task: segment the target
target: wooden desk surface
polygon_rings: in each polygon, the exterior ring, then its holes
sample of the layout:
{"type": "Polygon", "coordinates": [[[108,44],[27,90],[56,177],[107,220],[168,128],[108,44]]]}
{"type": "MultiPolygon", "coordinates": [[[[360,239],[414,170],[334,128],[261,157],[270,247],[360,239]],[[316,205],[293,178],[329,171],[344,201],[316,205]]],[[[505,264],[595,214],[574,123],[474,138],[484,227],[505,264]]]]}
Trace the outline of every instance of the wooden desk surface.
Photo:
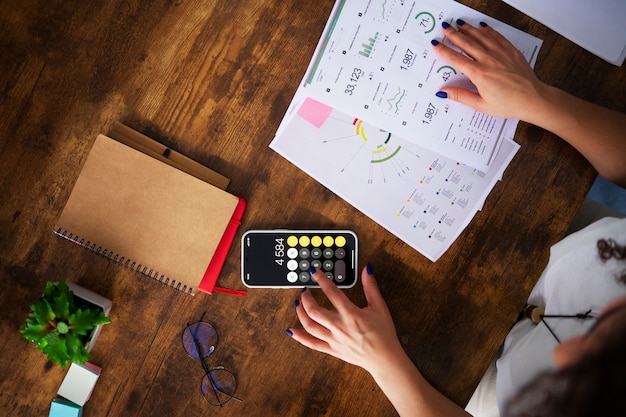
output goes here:
{"type": "MultiPolygon", "coordinates": [[[[595,177],[595,172],[569,145],[538,128],[521,124],[515,137],[522,147],[482,210],[437,264],[429,261],[269,149],[270,142],[306,68],[333,5],[333,0],[303,1],[119,1],[100,2],[9,0],[0,5],[0,280],[0,407],[8,415],[45,416],[65,373],[20,336],[18,329],[47,280],[67,279],[113,299],[112,324],[104,328],[91,357],[104,371],[84,412],[84,416],[202,416],[213,411],[198,392],[203,369],[182,351],[180,336],[186,322],[199,318],[204,311],[217,329],[221,340],[209,363],[227,367],[237,375],[242,404],[230,402],[220,415],[341,416],[392,416],[396,413],[366,372],[300,346],[284,334],[284,329],[297,323],[293,306],[298,290],[250,290],[245,299],[221,294],[191,297],[124,270],[53,236],[52,228],[63,207],[96,134],[105,133],[119,120],[231,178],[230,191],[249,200],[248,210],[238,235],[250,228],[352,228],[361,240],[361,266],[371,261],[396,322],[399,335],[410,356],[432,383],[459,404],[465,404],[509,329],[546,262],[549,246],[560,239],[595,177]]],[[[607,64],[498,0],[467,0],[462,2],[545,40],[535,69],[542,79],[599,104],[626,112],[624,89],[626,70],[607,64]]],[[[219,284],[240,289],[238,243],[234,244],[219,284]]],[[[358,303],[364,302],[359,284],[347,293],[358,303]]]]}

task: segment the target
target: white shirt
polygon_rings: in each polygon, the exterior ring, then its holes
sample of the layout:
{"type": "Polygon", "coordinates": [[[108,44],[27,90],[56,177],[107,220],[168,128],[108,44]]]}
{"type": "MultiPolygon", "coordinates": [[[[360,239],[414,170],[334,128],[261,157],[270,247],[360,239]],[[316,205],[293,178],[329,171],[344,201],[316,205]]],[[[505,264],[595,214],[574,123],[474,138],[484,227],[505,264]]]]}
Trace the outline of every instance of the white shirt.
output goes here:
{"type": "MultiPolygon", "coordinates": [[[[626,285],[616,280],[626,267],[626,263],[613,259],[604,262],[598,257],[597,240],[613,238],[619,244],[626,245],[626,219],[604,218],[565,238],[551,248],[549,262],[538,282],[531,293],[527,303],[545,307],[545,315],[565,314],[572,315],[592,310],[596,315],[610,301],[626,294],[626,285]]],[[[535,324],[528,319],[524,319],[515,325],[505,340],[502,355],[497,361],[496,396],[499,409],[527,383],[543,371],[556,369],[552,354],[557,343],[544,324],[535,324]]],[[[547,322],[561,341],[585,332],[596,320],[588,320],[545,318],[547,322]]]]}
{"type": "MultiPolygon", "coordinates": [[[[569,236],[551,248],[549,262],[528,300],[529,304],[545,307],[547,314],[571,314],[583,313],[590,309],[596,314],[610,301],[626,294],[626,285],[618,283],[614,277],[626,268],[626,264],[613,259],[605,263],[598,258],[597,240],[612,238],[622,245],[626,243],[626,219],[604,218],[569,236]]],[[[499,411],[509,399],[515,395],[522,386],[543,371],[555,369],[552,353],[557,343],[544,324],[535,324],[526,318],[515,325],[505,340],[502,355],[496,362],[492,363],[465,409],[476,417],[499,417],[499,411]]],[[[548,323],[561,340],[586,331],[595,320],[556,319],[547,318],[548,323]]]]}

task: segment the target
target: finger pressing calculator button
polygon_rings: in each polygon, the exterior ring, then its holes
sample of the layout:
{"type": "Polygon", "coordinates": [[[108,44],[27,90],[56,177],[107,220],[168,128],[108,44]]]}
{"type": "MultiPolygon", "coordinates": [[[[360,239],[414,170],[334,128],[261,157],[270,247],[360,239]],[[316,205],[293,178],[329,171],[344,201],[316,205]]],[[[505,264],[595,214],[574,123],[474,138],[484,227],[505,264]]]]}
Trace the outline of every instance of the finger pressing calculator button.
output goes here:
{"type": "Polygon", "coordinates": [[[295,259],[298,255],[298,251],[297,249],[292,247],[287,250],[287,254],[288,258],[293,259],[295,259]]]}
{"type": "Polygon", "coordinates": [[[335,250],[335,257],[338,259],[343,259],[346,255],[346,250],[342,248],[339,248],[335,250]]]}
{"type": "Polygon", "coordinates": [[[322,262],[319,260],[314,260],[311,262],[311,266],[315,267],[317,269],[321,269],[322,267],[322,262]]]}
{"type": "Polygon", "coordinates": [[[298,278],[298,274],[297,273],[292,271],[287,274],[287,278],[288,282],[293,283],[297,282],[298,278]]]}
{"type": "Polygon", "coordinates": [[[295,247],[298,243],[298,238],[295,236],[292,235],[287,238],[287,245],[291,247],[295,247]]]}
{"type": "Polygon", "coordinates": [[[311,242],[312,246],[317,247],[319,247],[322,243],[322,238],[319,236],[314,236],[311,238],[311,242]]]}
{"type": "Polygon", "coordinates": [[[346,276],[346,265],[345,261],[341,260],[337,260],[335,264],[335,278],[336,282],[342,282],[345,280],[346,276]]]}
{"type": "Polygon", "coordinates": [[[335,239],[335,244],[337,247],[341,247],[345,246],[346,242],[346,238],[343,236],[337,236],[335,239]]]}

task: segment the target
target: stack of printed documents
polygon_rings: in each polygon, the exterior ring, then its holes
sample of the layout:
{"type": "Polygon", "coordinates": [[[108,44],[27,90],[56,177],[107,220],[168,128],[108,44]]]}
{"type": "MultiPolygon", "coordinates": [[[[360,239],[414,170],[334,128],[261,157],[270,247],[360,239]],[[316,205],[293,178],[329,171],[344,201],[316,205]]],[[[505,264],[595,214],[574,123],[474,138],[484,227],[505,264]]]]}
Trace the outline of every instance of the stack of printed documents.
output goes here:
{"type": "Polygon", "coordinates": [[[308,69],[270,147],[433,262],[443,255],[479,210],[519,148],[513,140],[518,121],[496,118],[435,95],[442,87],[454,85],[476,90],[468,78],[436,54],[431,45],[432,38],[449,44],[443,36],[440,24],[445,21],[453,25],[458,18],[477,26],[481,20],[499,31],[518,47],[533,66],[542,41],[452,0],[385,1],[339,0],[335,5],[308,69]]]}

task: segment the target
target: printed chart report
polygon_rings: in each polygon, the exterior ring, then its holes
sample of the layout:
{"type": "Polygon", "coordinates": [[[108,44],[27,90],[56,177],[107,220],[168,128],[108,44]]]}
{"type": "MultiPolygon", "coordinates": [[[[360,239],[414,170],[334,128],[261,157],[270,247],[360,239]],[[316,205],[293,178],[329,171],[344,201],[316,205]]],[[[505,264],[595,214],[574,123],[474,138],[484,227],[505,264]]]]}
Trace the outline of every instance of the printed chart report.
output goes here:
{"type": "Polygon", "coordinates": [[[481,113],[459,104],[437,98],[434,94],[445,86],[459,86],[472,89],[472,84],[462,73],[438,56],[432,49],[431,39],[444,41],[440,23],[446,21],[452,24],[459,18],[475,25],[484,20],[511,40],[531,63],[535,60],[541,44],[540,40],[467,7],[453,1],[436,0],[376,0],[364,1],[340,0],[336,4],[293,104],[296,108],[306,97],[310,97],[402,137],[423,147],[456,159],[475,168],[486,171],[493,162],[504,133],[506,120],[481,113]]]}
{"type": "Polygon", "coordinates": [[[308,97],[298,109],[296,114],[284,128],[282,134],[270,144],[273,149],[328,188],[432,261],[436,261],[452,244],[482,206],[485,199],[519,148],[512,140],[505,139],[490,170],[485,173],[407,141],[396,135],[380,129],[360,119],[341,112],[308,97]]]}
{"type": "Polygon", "coordinates": [[[513,138],[518,121],[495,118],[454,102],[437,98],[434,94],[446,85],[474,88],[465,75],[433,53],[430,41],[434,38],[446,43],[440,28],[443,21],[453,23],[459,18],[476,25],[483,20],[512,41],[533,66],[541,44],[540,40],[451,0],[338,0],[335,6],[306,73],[270,146],[274,150],[433,262],[440,258],[455,241],[479,210],[519,148],[513,138]]]}

